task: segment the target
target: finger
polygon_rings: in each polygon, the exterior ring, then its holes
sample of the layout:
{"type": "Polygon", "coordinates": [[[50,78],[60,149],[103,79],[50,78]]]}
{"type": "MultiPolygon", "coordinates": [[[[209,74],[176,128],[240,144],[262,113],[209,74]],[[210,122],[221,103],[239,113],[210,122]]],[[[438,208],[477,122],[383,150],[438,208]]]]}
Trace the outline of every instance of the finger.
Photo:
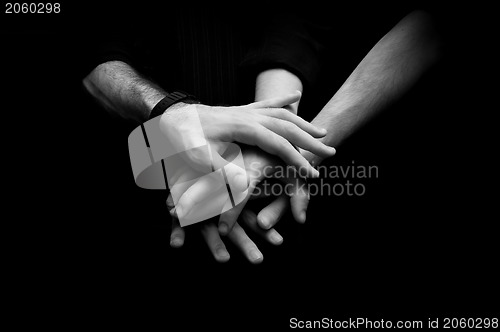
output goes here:
{"type": "Polygon", "coordinates": [[[171,193],[170,192],[166,201],[167,208],[171,217],[179,219],[178,218],[176,211],[175,206],[171,193]]]}
{"type": "Polygon", "coordinates": [[[272,202],[267,206],[262,209],[258,214],[257,219],[258,223],[261,227],[265,229],[269,229],[275,225],[281,218],[286,211],[289,203],[289,198],[285,195],[281,195],[272,202]]]}
{"type": "Polygon", "coordinates": [[[224,212],[220,215],[219,220],[218,230],[221,235],[228,235],[232,230],[235,225],[240,214],[242,210],[248,201],[251,195],[247,195],[243,201],[229,210],[224,212]]]}
{"type": "Polygon", "coordinates": [[[255,264],[263,262],[263,255],[257,247],[255,243],[249,238],[241,226],[237,222],[233,229],[228,235],[229,239],[241,250],[247,259],[251,262],[255,264]]]}
{"type": "Polygon", "coordinates": [[[259,171],[255,169],[252,169],[251,165],[248,165],[246,171],[248,182],[247,187],[248,191],[242,201],[238,203],[231,209],[222,213],[219,219],[219,233],[222,235],[226,235],[230,233],[236,222],[242,210],[252,196],[256,185],[260,182],[263,171],[259,171]]]}
{"type": "Polygon", "coordinates": [[[299,101],[301,97],[302,93],[298,90],[293,93],[287,95],[281,96],[274,98],[268,99],[261,101],[256,102],[246,105],[252,108],[280,108],[294,103],[299,101]]]}
{"type": "Polygon", "coordinates": [[[175,206],[171,193],[170,192],[167,198],[166,203],[166,204],[169,211],[171,211],[175,206]]]}
{"type": "Polygon", "coordinates": [[[279,108],[269,108],[265,109],[259,109],[255,110],[256,113],[270,117],[290,122],[296,125],[301,129],[316,138],[324,137],[327,133],[327,129],[317,127],[299,116],[287,110],[279,108]]]}
{"type": "Polygon", "coordinates": [[[300,175],[315,178],[319,177],[319,172],[311,166],[307,160],[297,151],[289,141],[276,133],[266,128],[262,130],[257,129],[262,135],[257,133],[258,137],[254,137],[256,144],[265,151],[276,155],[284,161],[288,165],[294,166],[300,175]],[[264,140],[264,135],[269,134],[268,139],[264,140]]]}
{"type": "Polygon", "coordinates": [[[174,248],[178,248],[183,246],[185,238],[185,233],[180,225],[176,215],[172,196],[169,193],[166,203],[168,209],[171,216],[171,222],[172,226],[171,229],[170,242],[170,246],[174,248]]]}
{"type": "Polygon", "coordinates": [[[283,241],[283,237],[273,228],[268,230],[265,230],[258,226],[257,221],[257,215],[253,212],[247,209],[244,209],[241,214],[241,218],[250,229],[272,244],[276,245],[280,245],[283,241]]]}
{"type": "Polygon", "coordinates": [[[172,226],[170,238],[170,246],[174,248],[179,248],[183,246],[185,238],[185,232],[183,228],[181,227],[177,218],[172,218],[172,226]]]}
{"type": "Polygon", "coordinates": [[[310,196],[308,188],[305,181],[299,178],[293,180],[291,184],[291,189],[287,193],[290,197],[291,210],[295,220],[300,223],[305,223],[306,219],[306,213],[308,205],[310,200],[310,196]]]}
{"type": "Polygon", "coordinates": [[[207,224],[202,226],[201,231],[204,238],[210,250],[216,261],[221,262],[226,262],[231,258],[225,246],[218,233],[216,225],[212,223],[207,224]]]}
{"type": "Polygon", "coordinates": [[[273,155],[276,155],[282,159],[286,164],[294,166],[299,172],[302,175],[315,178],[319,177],[319,172],[312,167],[309,163],[286,139],[261,125],[253,126],[250,125],[242,127],[242,129],[235,134],[234,140],[251,145],[255,145],[259,147],[263,150],[273,155]]]}
{"type": "Polygon", "coordinates": [[[285,138],[293,144],[318,155],[324,157],[330,157],[334,155],[336,151],[333,147],[328,146],[313,137],[306,132],[302,130],[296,125],[290,122],[279,119],[269,118],[263,122],[264,126],[269,129],[281,136],[285,138]]]}

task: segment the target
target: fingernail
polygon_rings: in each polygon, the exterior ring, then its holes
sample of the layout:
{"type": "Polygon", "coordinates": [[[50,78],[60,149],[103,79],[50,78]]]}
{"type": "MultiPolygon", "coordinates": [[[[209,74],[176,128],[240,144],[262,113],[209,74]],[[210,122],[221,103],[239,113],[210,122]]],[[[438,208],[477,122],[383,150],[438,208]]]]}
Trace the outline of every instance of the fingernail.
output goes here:
{"type": "Polygon", "coordinates": [[[283,239],[283,238],[279,233],[275,232],[273,232],[270,236],[272,241],[274,242],[272,243],[278,244],[282,243],[283,239]]]}
{"type": "Polygon", "coordinates": [[[227,235],[229,229],[227,224],[225,223],[220,223],[218,229],[220,234],[225,235],[227,235]]]}
{"type": "Polygon", "coordinates": [[[229,254],[226,250],[221,248],[216,250],[216,255],[219,260],[226,260],[230,258],[229,254]]]}
{"type": "Polygon", "coordinates": [[[253,262],[254,260],[254,262],[262,259],[263,256],[262,255],[258,250],[251,250],[249,254],[250,257],[253,262]]]}
{"type": "Polygon", "coordinates": [[[302,211],[300,215],[301,222],[304,223],[305,223],[306,219],[306,212],[304,211],[302,211]]]}
{"type": "Polygon", "coordinates": [[[333,147],[329,147],[331,153],[334,154],[336,153],[336,149],[333,147]]]}
{"type": "Polygon", "coordinates": [[[171,246],[175,248],[177,248],[181,246],[183,245],[181,244],[183,244],[181,239],[179,238],[173,238],[170,243],[171,246]]]}

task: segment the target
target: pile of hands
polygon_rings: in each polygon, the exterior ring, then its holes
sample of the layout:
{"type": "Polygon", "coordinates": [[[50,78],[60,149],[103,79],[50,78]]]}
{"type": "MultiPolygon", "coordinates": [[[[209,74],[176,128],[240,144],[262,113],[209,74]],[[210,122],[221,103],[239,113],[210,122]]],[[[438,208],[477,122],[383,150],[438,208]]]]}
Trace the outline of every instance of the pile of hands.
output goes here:
{"type": "MultiPolygon", "coordinates": [[[[200,230],[215,260],[223,263],[230,259],[230,255],[224,243],[223,238],[233,242],[250,262],[259,263],[263,261],[263,255],[244,229],[250,230],[273,245],[280,245],[284,238],[273,228],[290,206],[294,220],[303,224],[306,219],[306,212],[310,197],[305,182],[307,178],[319,177],[318,171],[312,167],[307,158],[309,154],[323,159],[335,155],[335,149],[324,144],[319,140],[327,134],[326,129],[318,128],[291,112],[288,106],[299,102],[302,94],[298,91],[287,96],[256,102],[244,106],[216,107],[199,104],[194,105],[181,103],[174,104],[161,117],[160,126],[165,135],[182,146],[199,146],[201,142],[206,142],[210,148],[206,150],[194,149],[184,154],[193,170],[210,167],[215,170],[225,166],[225,175],[232,180],[233,188],[246,193],[240,202],[219,215],[218,221],[200,221],[200,230]],[[273,178],[280,185],[287,188],[269,204],[257,213],[245,207],[249,200],[268,196],[272,193],[257,189],[273,178]],[[239,166],[226,160],[229,143],[239,143],[244,164],[239,166]],[[294,172],[282,172],[285,168],[294,172]]],[[[171,192],[167,200],[167,206],[172,218],[170,245],[175,248],[182,247],[185,241],[185,230],[180,226],[179,219],[200,207],[200,203],[213,194],[215,184],[206,177],[193,182],[174,199],[171,192]]],[[[176,174],[169,174],[169,182],[182,181],[182,177],[190,170],[182,169],[176,174]]]]}

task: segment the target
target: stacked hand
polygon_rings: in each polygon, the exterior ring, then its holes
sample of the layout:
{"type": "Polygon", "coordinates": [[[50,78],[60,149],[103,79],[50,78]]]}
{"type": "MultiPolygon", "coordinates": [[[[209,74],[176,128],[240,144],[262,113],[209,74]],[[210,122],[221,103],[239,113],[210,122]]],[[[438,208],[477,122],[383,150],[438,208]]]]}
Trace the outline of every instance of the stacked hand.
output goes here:
{"type": "Polygon", "coordinates": [[[244,106],[226,107],[214,107],[203,105],[189,105],[181,103],[176,104],[163,114],[160,124],[160,128],[174,149],[178,151],[186,151],[185,157],[193,164],[201,168],[212,165],[216,168],[227,163],[222,156],[229,142],[237,142],[256,146],[266,152],[279,157],[286,163],[304,172],[303,176],[317,177],[318,173],[296,149],[293,145],[323,156],[332,156],[336,150],[327,146],[315,139],[326,135],[326,130],[318,128],[282,107],[300,100],[301,94],[298,90],[295,94],[253,103],[244,106]],[[211,148],[207,150],[201,149],[188,150],[208,144],[211,148]]]}
{"type": "MultiPolygon", "coordinates": [[[[247,148],[243,152],[247,173],[249,177],[249,192],[255,195],[248,195],[244,201],[230,210],[221,214],[219,220],[219,227],[213,222],[207,222],[202,225],[202,234],[215,259],[222,262],[229,259],[229,254],[220,235],[224,235],[238,247],[251,262],[258,263],[263,260],[263,255],[238,222],[238,218],[252,231],[272,244],[277,245],[281,244],[283,240],[281,236],[273,227],[279,220],[291,202],[292,213],[298,222],[305,222],[305,214],[309,200],[309,196],[303,178],[296,176],[282,177],[285,166],[276,158],[255,148],[247,148]],[[284,185],[286,190],[271,203],[257,214],[250,210],[244,208],[249,199],[270,195],[260,185],[265,179],[279,174],[279,181],[284,185]]],[[[167,202],[173,221],[170,242],[172,247],[179,247],[183,245],[185,237],[185,231],[179,224],[172,199],[170,195],[167,202]]],[[[203,189],[203,180],[192,185],[191,190],[195,200],[201,200],[206,193],[203,189]]]]}
{"type": "MultiPolygon", "coordinates": [[[[293,144],[313,153],[324,157],[333,156],[335,149],[328,147],[315,138],[324,136],[326,132],[313,126],[294,114],[280,108],[298,100],[301,94],[297,94],[238,107],[218,107],[196,106],[198,112],[191,106],[182,106],[167,112],[162,118],[165,122],[165,132],[170,132],[172,136],[181,134],[183,130],[189,133],[181,136],[191,141],[184,145],[199,146],[204,137],[209,148],[205,154],[199,149],[195,149],[185,158],[196,167],[204,167],[211,162],[215,169],[232,164],[223,158],[228,141],[235,141],[257,146],[243,148],[244,170],[234,165],[229,169],[228,176],[237,179],[241,190],[249,190],[242,202],[220,215],[218,228],[215,223],[203,222],[202,233],[215,259],[222,262],[227,261],[230,257],[220,235],[224,235],[238,247],[251,262],[257,263],[263,260],[263,255],[238,222],[238,218],[251,230],[277,246],[284,240],[272,226],[281,218],[290,202],[294,218],[299,222],[305,222],[309,197],[304,181],[303,175],[316,177],[317,173],[293,144]],[[257,214],[244,208],[250,197],[270,195],[259,186],[266,178],[279,175],[285,192],[257,214]],[[194,129],[195,120],[201,122],[202,131],[194,129]],[[224,125],[217,121],[220,117],[221,112],[224,125]],[[231,132],[221,130],[221,128],[233,128],[231,132]],[[283,161],[295,167],[289,169],[283,161]],[[271,155],[278,155],[281,160],[271,155]]],[[[167,204],[173,218],[170,246],[179,247],[184,244],[185,232],[180,226],[177,218],[197,209],[197,205],[213,193],[215,184],[208,178],[201,178],[187,188],[176,202],[170,195],[167,204]]]]}

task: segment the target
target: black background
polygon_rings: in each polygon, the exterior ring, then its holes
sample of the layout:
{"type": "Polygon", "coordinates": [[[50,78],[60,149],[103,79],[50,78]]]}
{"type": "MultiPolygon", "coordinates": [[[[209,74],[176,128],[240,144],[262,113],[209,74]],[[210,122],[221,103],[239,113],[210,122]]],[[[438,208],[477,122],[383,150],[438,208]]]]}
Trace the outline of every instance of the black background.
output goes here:
{"type": "MultiPolygon", "coordinates": [[[[194,226],[188,230],[185,248],[174,250],[169,247],[169,221],[163,194],[136,188],[130,171],[126,138],[134,125],[112,117],[98,107],[82,90],[81,45],[88,37],[127,22],[147,31],[147,15],[154,7],[135,3],[123,8],[63,3],[61,15],[6,15],[2,6],[2,119],[4,194],[5,271],[10,281],[5,286],[12,295],[10,305],[19,325],[107,327],[158,324],[163,328],[213,327],[233,329],[267,327],[285,330],[291,317],[306,319],[364,317],[389,320],[447,317],[482,317],[498,315],[498,263],[497,224],[496,145],[489,79],[492,40],[488,34],[487,9],[430,7],[437,16],[444,43],[444,58],[407,96],[347,142],[330,164],[378,165],[381,177],[367,182],[367,194],[362,197],[316,197],[311,201],[306,225],[297,225],[288,213],[277,227],[286,240],[278,249],[256,240],[265,257],[263,264],[253,267],[229,244],[232,260],[224,265],[215,263],[194,226]],[[131,10],[144,19],[129,20],[131,10]]],[[[334,92],[370,48],[350,38],[339,36],[350,53],[331,55],[344,66],[331,66],[336,78],[323,77],[322,93],[334,92]]],[[[379,33],[338,14],[334,18],[345,22],[353,36],[365,36],[365,42],[379,33]]],[[[401,11],[388,6],[376,11],[380,32],[393,25],[392,18],[401,11]]],[[[347,8],[364,22],[373,21],[372,8],[347,8]]],[[[303,102],[312,108],[325,101],[321,99],[303,102]]],[[[168,10],[159,13],[168,17],[168,10]]]]}

